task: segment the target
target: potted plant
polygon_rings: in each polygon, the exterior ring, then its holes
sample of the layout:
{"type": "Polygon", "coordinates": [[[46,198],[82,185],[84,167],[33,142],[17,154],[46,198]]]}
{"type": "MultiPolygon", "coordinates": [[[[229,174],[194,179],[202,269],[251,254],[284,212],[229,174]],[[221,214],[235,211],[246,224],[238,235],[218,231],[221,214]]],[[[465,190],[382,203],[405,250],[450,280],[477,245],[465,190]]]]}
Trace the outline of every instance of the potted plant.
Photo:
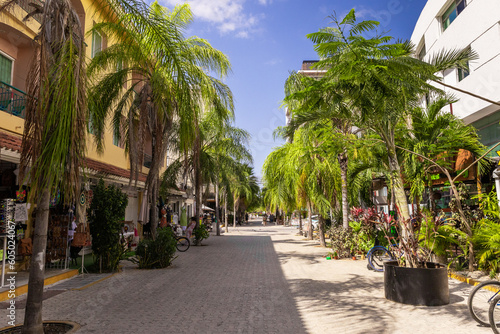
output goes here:
{"type": "MultiPolygon", "coordinates": [[[[400,243],[392,249],[395,254],[397,260],[384,262],[384,289],[386,298],[393,301],[405,304],[415,305],[436,306],[449,304],[449,292],[447,267],[442,264],[429,261],[430,259],[422,258],[419,251],[419,245],[418,238],[414,232],[412,224],[409,221],[399,225],[403,228],[400,234],[400,243]],[[408,231],[411,227],[412,231],[408,231]]],[[[388,235],[389,244],[393,243],[392,237],[388,235]]]]}

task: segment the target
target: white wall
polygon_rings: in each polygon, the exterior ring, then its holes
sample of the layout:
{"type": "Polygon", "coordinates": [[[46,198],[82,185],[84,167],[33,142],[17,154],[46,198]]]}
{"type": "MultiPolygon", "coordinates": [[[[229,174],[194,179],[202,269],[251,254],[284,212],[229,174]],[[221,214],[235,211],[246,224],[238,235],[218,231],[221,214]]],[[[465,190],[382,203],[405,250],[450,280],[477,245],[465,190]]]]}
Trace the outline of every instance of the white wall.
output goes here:
{"type": "Polygon", "coordinates": [[[137,192],[128,192],[128,204],[125,213],[125,220],[128,221],[133,221],[135,226],[136,225],[138,216],[138,199],[137,192]]]}
{"type": "MultiPolygon", "coordinates": [[[[425,59],[442,50],[461,49],[469,46],[478,53],[479,59],[470,63],[470,75],[459,82],[458,79],[457,70],[446,71],[443,82],[461,89],[466,90],[495,101],[500,101],[500,0],[469,0],[466,7],[449,26],[445,31],[442,30],[441,15],[448,7],[451,1],[441,0],[429,0],[423,10],[413,32],[411,39],[414,44],[420,46],[424,38],[427,52],[425,59]]],[[[470,123],[500,109],[495,105],[453,90],[444,89],[460,100],[452,106],[454,114],[470,123]]]]}

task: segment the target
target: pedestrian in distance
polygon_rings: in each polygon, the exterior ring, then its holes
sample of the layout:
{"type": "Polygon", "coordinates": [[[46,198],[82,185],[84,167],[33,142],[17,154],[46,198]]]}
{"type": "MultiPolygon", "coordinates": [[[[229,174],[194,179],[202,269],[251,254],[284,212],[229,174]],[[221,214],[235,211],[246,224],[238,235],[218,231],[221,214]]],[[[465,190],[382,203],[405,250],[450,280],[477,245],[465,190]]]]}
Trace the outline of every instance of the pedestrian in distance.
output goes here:
{"type": "Polygon", "coordinates": [[[189,240],[191,238],[193,231],[196,225],[196,217],[191,217],[189,224],[186,230],[186,236],[189,240]]]}

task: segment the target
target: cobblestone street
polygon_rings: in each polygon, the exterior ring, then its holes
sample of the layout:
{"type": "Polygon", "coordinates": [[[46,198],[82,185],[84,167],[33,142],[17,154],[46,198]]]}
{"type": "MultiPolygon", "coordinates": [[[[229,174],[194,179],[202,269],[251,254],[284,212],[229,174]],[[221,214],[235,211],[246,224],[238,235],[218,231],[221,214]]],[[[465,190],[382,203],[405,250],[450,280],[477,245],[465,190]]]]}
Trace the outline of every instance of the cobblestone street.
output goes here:
{"type": "MultiPolygon", "coordinates": [[[[200,247],[191,247],[186,253],[180,253],[170,268],[158,270],[139,270],[127,263],[123,271],[81,290],[70,290],[59,293],[45,300],[43,308],[44,320],[69,320],[83,325],[78,333],[295,333],[489,333],[491,329],[478,327],[469,314],[465,303],[471,286],[450,279],[450,305],[438,307],[417,307],[393,303],[384,299],[383,274],[366,270],[366,261],[338,260],[327,261],[322,256],[328,251],[298,236],[296,228],[277,226],[262,226],[257,222],[234,229],[220,237],[212,236],[200,247]]],[[[6,325],[7,309],[1,309],[2,327],[6,325]]],[[[17,310],[17,323],[21,324],[24,310],[17,310]]],[[[57,290],[56,284],[51,290],[57,290]]]]}

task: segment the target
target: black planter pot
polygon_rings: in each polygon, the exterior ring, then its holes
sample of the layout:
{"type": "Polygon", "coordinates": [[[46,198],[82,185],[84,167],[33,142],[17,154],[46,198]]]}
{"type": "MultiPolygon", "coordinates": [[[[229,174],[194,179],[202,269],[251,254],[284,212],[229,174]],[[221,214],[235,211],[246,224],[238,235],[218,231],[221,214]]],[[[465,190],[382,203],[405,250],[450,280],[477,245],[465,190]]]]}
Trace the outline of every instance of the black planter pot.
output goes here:
{"type": "Polygon", "coordinates": [[[385,297],[390,300],[405,304],[415,305],[436,306],[449,304],[449,291],[447,269],[444,265],[431,262],[426,263],[427,268],[413,268],[399,267],[397,261],[389,261],[384,263],[384,281],[385,297]]]}

